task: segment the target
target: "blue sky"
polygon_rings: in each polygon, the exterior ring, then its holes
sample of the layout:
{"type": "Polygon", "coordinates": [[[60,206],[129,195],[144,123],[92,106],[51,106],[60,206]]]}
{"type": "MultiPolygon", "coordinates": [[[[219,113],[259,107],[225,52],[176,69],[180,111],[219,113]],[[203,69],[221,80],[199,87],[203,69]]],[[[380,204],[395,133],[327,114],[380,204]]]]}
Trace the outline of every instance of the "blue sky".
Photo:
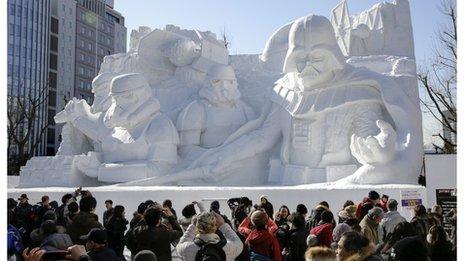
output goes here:
{"type": "MultiPolygon", "coordinates": [[[[267,40],[276,29],[295,19],[308,14],[318,14],[330,17],[331,11],[341,0],[201,0],[115,0],[115,9],[121,12],[125,17],[129,35],[131,30],[141,25],[146,25],[152,28],[162,28],[167,24],[174,24],[186,29],[192,29],[209,30],[219,35],[224,26],[231,42],[231,54],[250,54],[261,53],[267,40]]],[[[437,30],[441,24],[445,23],[444,16],[439,12],[439,7],[442,0],[409,0],[413,26],[416,57],[418,67],[431,57],[433,44],[437,30]]],[[[423,114],[424,142],[429,145],[433,134],[440,132],[441,128],[439,124],[427,114],[423,114]]],[[[381,0],[348,0],[349,14],[356,14],[371,7],[381,0]]]]}
{"type": "MultiPolygon", "coordinates": [[[[155,28],[161,28],[168,24],[174,24],[187,29],[209,30],[219,34],[224,27],[231,38],[232,47],[231,54],[260,53],[264,47],[266,41],[273,32],[281,26],[297,18],[311,13],[324,15],[330,18],[330,11],[341,0],[286,0],[199,0],[195,1],[183,0],[115,0],[115,9],[121,12],[126,18],[126,24],[129,35],[131,30],[141,25],[145,25],[155,28]]],[[[439,23],[443,23],[443,18],[438,9],[441,0],[410,0],[415,43],[416,56],[419,64],[431,53],[432,42],[439,23]]],[[[354,14],[369,8],[380,1],[376,0],[348,0],[350,14],[354,14]]]]}

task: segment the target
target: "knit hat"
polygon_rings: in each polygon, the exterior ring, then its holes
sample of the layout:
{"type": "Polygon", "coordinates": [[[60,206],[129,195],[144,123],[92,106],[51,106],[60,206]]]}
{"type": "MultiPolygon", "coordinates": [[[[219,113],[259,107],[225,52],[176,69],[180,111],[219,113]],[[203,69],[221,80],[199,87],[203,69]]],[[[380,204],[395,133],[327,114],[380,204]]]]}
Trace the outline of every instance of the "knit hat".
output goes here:
{"type": "Polygon", "coordinates": [[[306,242],[309,249],[309,247],[312,247],[317,246],[318,244],[317,236],[312,234],[310,234],[307,238],[306,242]]]}
{"type": "Polygon", "coordinates": [[[334,228],[332,236],[334,242],[338,242],[341,238],[343,234],[347,232],[352,231],[352,229],[348,224],[344,223],[340,223],[334,228]]]}
{"type": "Polygon", "coordinates": [[[380,199],[380,195],[375,191],[370,191],[368,194],[368,198],[372,200],[375,200],[380,199]]]}
{"type": "Polygon", "coordinates": [[[260,198],[260,202],[262,199],[266,199],[267,202],[269,202],[268,197],[267,195],[261,195],[260,198]]]}
{"type": "Polygon", "coordinates": [[[200,234],[204,234],[215,233],[217,228],[216,223],[216,219],[214,215],[210,212],[201,212],[197,217],[197,228],[200,234]]]}
{"type": "Polygon", "coordinates": [[[343,219],[357,218],[356,217],[356,211],[357,207],[355,205],[352,205],[345,207],[345,209],[341,210],[338,214],[339,217],[343,219]]]}
{"type": "Polygon", "coordinates": [[[411,237],[407,237],[400,240],[395,243],[392,248],[391,257],[395,260],[399,260],[418,261],[427,260],[427,255],[428,251],[427,248],[419,236],[413,236],[411,237]]]}
{"type": "Polygon", "coordinates": [[[267,214],[263,211],[259,210],[256,211],[255,210],[251,216],[251,220],[253,224],[257,227],[261,227],[266,225],[268,218],[267,214]]]}

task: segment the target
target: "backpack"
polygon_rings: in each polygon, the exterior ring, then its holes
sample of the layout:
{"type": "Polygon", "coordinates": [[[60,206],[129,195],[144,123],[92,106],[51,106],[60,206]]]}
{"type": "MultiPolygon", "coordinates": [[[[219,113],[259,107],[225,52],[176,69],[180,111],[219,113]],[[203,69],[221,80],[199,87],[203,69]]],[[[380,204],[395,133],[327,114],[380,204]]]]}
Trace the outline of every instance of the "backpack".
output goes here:
{"type": "Polygon", "coordinates": [[[249,261],[271,261],[274,260],[265,255],[258,253],[251,249],[250,245],[248,248],[249,248],[248,255],[249,253],[249,261]]]}
{"type": "Polygon", "coordinates": [[[222,240],[217,243],[210,243],[206,242],[199,238],[195,238],[194,243],[201,248],[198,251],[195,256],[195,261],[222,261],[226,260],[226,255],[223,249],[226,243],[226,241],[222,240]]]}

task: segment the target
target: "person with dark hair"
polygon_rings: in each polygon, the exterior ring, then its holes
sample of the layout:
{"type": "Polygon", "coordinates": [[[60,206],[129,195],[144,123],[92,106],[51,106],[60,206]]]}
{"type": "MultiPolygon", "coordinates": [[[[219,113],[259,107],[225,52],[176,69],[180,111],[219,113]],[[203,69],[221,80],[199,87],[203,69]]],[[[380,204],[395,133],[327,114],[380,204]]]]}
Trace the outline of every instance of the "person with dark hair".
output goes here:
{"type": "Polygon", "coordinates": [[[301,213],[295,212],[290,215],[289,221],[290,220],[292,225],[290,230],[288,234],[289,235],[288,244],[286,247],[288,250],[287,260],[298,261],[304,261],[304,255],[307,247],[306,240],[309,234],[305,227],[305,217],[301,213]]]}
{"type": "Polygon", "coordinates": [[[91,196],[85,196],[87,197],[82,197],[79,203],[80,212],[72,219],[72,223],[67,227],[67,231],[71,238],[74,243],[81,244],[85,243],[79,238],[83,235],[87,235],[92,228],[103,228],[103,226],[98,220],[98,216],[94,212],[96,208],[97,202],[95,198],[91,196]]]}
{"type": "Polygon", "coordinates": [[[429,222],[429,217],[426,209],[423,205],[419,204],[414,207],[414,216],[411,221],[411,223],[415,228],[418,234],[423,240],[425,242],[426,242],[426,238],[429,230],[432,225],[436,225],[432,222],[429,222]]]}
{"type": "MultiPolygon", "coordinates": [[[[322,212],[326,211],[330,211],[329,204],[325,201],[321,201],[312,211],[310,217],[306,225],[306,227],[308,230],[309,231],[315,227],[318,226],[321,220],[321,216],[322,212]]],[[[333,223],[333,227],[335,227],[336,224],[334,219],[333,223]]]]}
{"type": "Polygon", "coordinates": [[[43,197],[42,195],[41,202],[38,204],[40,205],[37,211],[37,213],[38,219],[40,223],[43,222],[43,216],[45,213],[46,212],[52,209],[51,205],[50,204],[50,200],[49,196],[45,195],[43,197]]]}
{"type": "Polygon", "coordinates": [[[362,202],[358,204],[356,212],[356,217],[360,222],[368,212],[371,209],[375,207],[381,207],[379,203],[380,201],[380,195],[375,191],[370,191],[367,197],[363,198],[362,202]]]}
{"type": "Polygon", "coordinates": [[[220,215],[229,226],[232,227],[232,223],[231,222],[226,215],[222,214],[220,211],[220,205],[219,201],[215,200],[211,202],[210,207],[210,211],[212,211],[220,215]]]}
{"type": "Polygon", "coordinates": [[[447,234],[442,226],[432,226],[429,231],[427,237],[427,241],[430,247],[430,255],[431,261],[449,261],[456,260],[455,254],[453,250],[453,244],[449,240],[447,234]]]}
{"type": "Polygon", "coordinates": [[[255,210],[252,214],[250,218],[254,228],[250,232],[247,237],[245,241],[245,248],[248,249],[247,254],[249,258],[244,260],[270,260],[279,261],[282,259],[281,254],[279,243],[275,237],[268,230],[267,224],[270,219],[269,218],[265,211],[259,210],[255,210]]]}
{"type": "Polygon", "coordinates": [[[282,205],[279,209],[274,215],[274,221],[278,227],[280,227],[284,226],[288,228],[290,223],[288,220],[289,214],[290,216],[290,211],[288,207],[286,205],[282,205]]]}
{"type": "Polygon", "coordinates": [[[65,224],[67,228],[70,224],[71,224],[73,219],[79,212],[79,206],[77,202],[73,201],[71,202],[70,202],[66,209],[65,216],[64,215],[65,220],[65,224]]]}
{"type": "Polygon", "coordinates": [[[165,208],[169,208],[170,210],[173,214],[176,219],[178,218],[176,212],[173,208],[172,203],[172,201],[168,199],[167,199],[163,201],[162,207],[165,208]]]}
{"type": "Polygon", "coordinates": [[[308,211],[307,207],[303,204],[298,204],[296,208],[296,212],[300,214],[305,218],[306,218],[306,216],[308,212],[308,211]]]}
{"type": "Polygon", "coordinates": [[[18,205],[14,208],[14,219],[16,223],[16,228],[18,228],[18,230],[22,230],[26,231],[23,234],[22,240],[25,246],[28,246],[30,241],[29,234],[33,229],[34,228],[33,213],[32,205],[29,204],[28,201],[29,200],[26,194],[22,194],[18,199],[19,201],[18,205]]]}
{"type": "Polygon", "coordinates": [[[398,203],[395,199],[389,199],[387,205],[388,211],[384,216],[382,220],[379,225],[379,239],[383,242],[385,242],[386,238],[392,233],[395,227],[398,223],[406,221],[406,219],[397,211],[397,207],[398,203]]]}
{"type": "Polygon", "coordinates": [[[320,246],[330,247],[332,242],[332,234],[334,226],[333,225],[333,213],[327,210],[321,213],[321,220],[319,225],[310,230],[310,234],[316,236],[318,243],[317,245],[320,246]]]}
{"type": "Polygon", "coordinates": [[[379,244],[380,242],[378,230],[378,226],[379,224],[382,220],[384,216],[384,214],[383,210],[379,207],[374,207],[368,211],[368,214],[360,221],[361,232],[365,237],[369,239],[369,241],[375,245],[379,244]]]}
{"type": "Polygon", "coordinates": [[[274,210],[273,206],[271,202],[270,203],[267,195],[261,195],[260,198],[260,202],[259,207],[262,209],[267,213],[268,217],[272,219],[273,218],[274,210]]]}
{"type": "Polygon", "coordinates": [[[156,255],[158,260],[163,261],[163,260],[170,261],[171,259],[171,243],[179,239],[183,233],[182,229],[177,222],[169,208],[162,208],[159,206],[155,206],[147,209],[143,215],[146,225],[142,225],[134,229],[134,233],[136,241],[135,253],[136,253],[142,250],[148,250],[153,251],[156,255]],[[170,230],[161,224],[161,220],[164,216],[168,220],[173,230],[170,230]]]}
{"type": "Polygon", "coordinates": [[[345,260],[362,261],[379,261],[383,260],[381,257],[375,254],[375,247],[366,237],[359,233],[354,231],[350,231],[343,234],[338,244],[337,253],[337,260],[345,260]]]}
{"type": "Polygon", "coordinates": [[[381,208],[382,208],[384,212],[387,212],[388,210],[388,206],[387,208],[389,197],[388,195],[383,194],[380,199],[380,200],[379,204],[381,208]]]}
{"type": "Polygon", "coordinates": [[[113,213],[108,222],[106,223],[105,228],[107,229],[108,237],[108,246],[114,250],[118,257],[124,258],[123,254],[124,246],[124,233],[127,227],[128,222],[125,218],[125,209],[122,205],[118,205],[114,207],[113,213]]]}
{"type": "Polygon", "coordinates": [[[393,246],[391,250],[390,256],[390,260],[409,261],[421,261],[428,260],[428,251],[427,247],[425,243],[420,236],[411,236],[409,237],[405,237],[396,242],[393,246]]]}
{"type": "Polygon", "coordinates": [[[40,227],[35,229],[30,233],[31,243],[31,247],[39,246],[46,236],[44,231],[43,230],[42,226],[45,221],[52,221],[55,225],[55,227],[56,233],[62,234],[66,234],[66,230],[63,226],[56,224],[57,218],[56,214],[53,210],[49,210],[44,214],[42,219],[43,221],[40,227]]]}
{"type": "Polygon", "coordinates": [[[113,201],[111,200],[106,200],[105,203],[105,207],[106,209],[103,214],[103,225],[106,225],[109,220],[110,219],[112,215],[114,210],[113,205],[113,201]]]}
{"type": "Polygon", "coordinates": [[[192,217],[196,215],[197,213],[195,209],[195,205],[197,205],[200,211],[200,212],[204,212],[205,210],[202,203],[200,202],[195,201],[190,204],[186,205],[182,210],[182,216],[184,216],[179,219],[179,223],[184,231],[186,231],[191,222],[192,217]]]}
{"type": "Polygon", "coordinates": [[[88,259],[83,260],[100,261],[121,261],[124,259],[119,258],[116,254],[112,249],[108,247],[108,238],[107,231],[102,228],[92,228],[87,234],[80,237],[81,241],[85,242],[85,246],[87,251],[88,259]]]}
{"type": "Polygon", "coordinates": [[[391,247],[397,242],[402,239],[406,237],[416,236],[417,234],[413,225],[407,221],[403,221],[403,222],[398,223],[394,228],[392,233],[387,236],[384,242],[384,244],[381,250],[381,253],[389,256],[391,251],[391,247]]]}
{"type": "Polygon", "coordinates": [[[40,229],[43,235],[43,239],[40,244],[40,248],[49,251],[67,250],[73,243],[69,235],[65,233],[61,233],[58,231],[56,222],[52,220],[45,220],[41,225],[40,229]]]}
{"type": "Polygon", "coordinates": [[[64,226],[66,226],[65,210],[73,197],[73,195],[69,193],[64,194],[61,199],[62,204],[56,209],[57,219],[57,224],[64,226]]]}

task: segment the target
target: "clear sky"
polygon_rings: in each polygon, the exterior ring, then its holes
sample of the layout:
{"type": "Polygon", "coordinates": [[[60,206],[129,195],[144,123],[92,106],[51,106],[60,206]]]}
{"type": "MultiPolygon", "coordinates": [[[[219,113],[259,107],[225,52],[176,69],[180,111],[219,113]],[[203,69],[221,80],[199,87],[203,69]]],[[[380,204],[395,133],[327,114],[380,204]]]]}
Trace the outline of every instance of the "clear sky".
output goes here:
{"type": "MultiPolygon", "coordinates": [[[[219,35],[224,27],[231,43],[231,54],[250,54],[261,53],[267,40],[276,29],[289,22],[307,14],[319,14],[329,17],[332,10],[341,0],[207,0],[115,0],[115,9],[121,12],[126,18],[126,25],[129,37],[131,30],[143,24],[152,28],[162,28],[167,24],[173,24],[188,29],[209,30],[219,35]]],[[[417,65],[420,67],[426,59],[430,59],[434,38],[439,25],[445,23],[444,16],[440,12],[439,7],[442,0],[409,0],[413,27],[417,65]]],[[[348,0],[349,12],[353,15],[370,8],[381,0],[348,0]]],[[[439,131],[441,127],[428,115],[424,114],[424,140],[426,144],[430,144],[431,136],[439,131]]]]}
{"type": "MultiPolygon", "coordinates": [[[[260,53],[270,35],[281,26],[295,19],[308,14],[320,14],[329,17],[332,9],[341,0],[204,0],[115,0],[115,9],[121,12],[126,18],[126,25],[129,35],[131,30],[141,25],[145,25],[155,28],[161,28],[168,24],[174,24],[187,29],[209,30],[218,34],[225,28],[226,32],[231,38],[231,54],[260,53]]],[[[415,42],[416,57],[419,63],[430,54],[431,44],[438,24],[443,22],[443,18],[438,9],[441,0],[410,0],[413,27],[415,42]]],[[[358,13],[382,1],[376,0],[348,0],[350,14],[358,13]]]]}

